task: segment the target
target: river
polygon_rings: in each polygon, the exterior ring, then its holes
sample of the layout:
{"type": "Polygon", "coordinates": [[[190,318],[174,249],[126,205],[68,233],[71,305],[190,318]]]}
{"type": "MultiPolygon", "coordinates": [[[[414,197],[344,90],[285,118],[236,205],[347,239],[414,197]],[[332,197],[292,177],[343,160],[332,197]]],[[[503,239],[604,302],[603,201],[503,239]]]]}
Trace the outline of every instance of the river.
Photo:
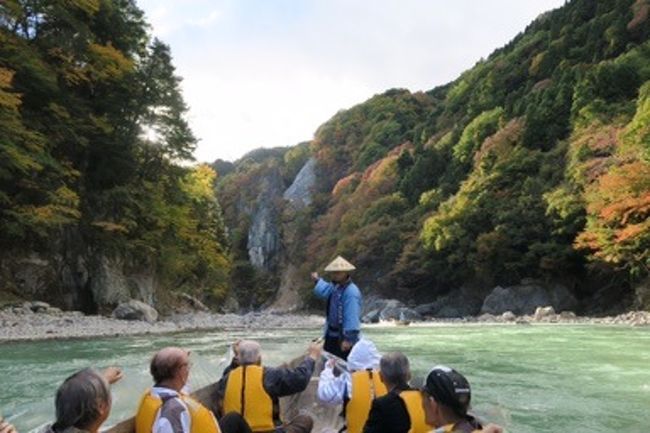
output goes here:
{"type": "MultiPolygon", "coordinates": [[[[374,340],[382,351],[402,351],[410,357],[415,376],[423,376],[434,364],[445,364],[456,368],[467,376],[473,388],[473,405],[475,412],[488,419],[505,425],[509,432],[526,433],[559,432],[590,433],[618,431],[629,433],[646,432],[650,427],[650,329],[594,325],[438,325],[410,327],[373,327],[364,329],[365,335],[374,340]]],[[[123,368],[127,378],[113,387],[114,402],[113,411],[107,425],[132,414],[143,389],[149,385],[148,360],[156,349],[172,344],[188,348],[193,352],[192,386],[199,387],[218,377],[229,343],[238,338],[254,338],[262,342],[265,363],[274,365],[299,355],[311,339],[318,335],[318,329],[291,330],[270,329],[255,331],[216,331],[167,335],[81,340],[13,343],[0,345],[0,413],[12,419],[22,433],[41,425],[52,418],[54,392],[66,375],[89,365],[99,367],[117,365],[123,368]]]]}

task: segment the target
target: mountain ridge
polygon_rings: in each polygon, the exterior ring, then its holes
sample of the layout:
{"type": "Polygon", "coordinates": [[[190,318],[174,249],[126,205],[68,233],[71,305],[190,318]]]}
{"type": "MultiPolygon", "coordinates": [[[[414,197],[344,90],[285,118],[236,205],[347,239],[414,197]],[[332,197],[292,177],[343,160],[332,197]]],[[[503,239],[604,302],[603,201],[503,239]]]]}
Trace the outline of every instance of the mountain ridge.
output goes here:
{"type": "MultiPolygon", "coordinates": [[[[282,240],[280,249],[268,252],[279,259],[274,269],[247,268],[248,277],[235,273],[241,287],[251,287],[264,293],[254,305],[269,305],[279,285],[281,294],[293,289],[304,307],[310,305],[308,271],[319,269],[334,256],[341,253],[360,267],[356,277],[368,293],[426,301],[468,286],[483,296],[496,285],[515,285],[527,277],[566,285],[582,302],[583,311],[605,307],[612,295],[629,307],[645,303],[635,289],[648,274],[647,237],[648,212],[645,206],[648,135],[647,105],[650,56],[647,1],[617,1],[595,2],[574,0],[537,18],[515,38],[451,82],[422,93],[394,88],[338,113],[318,128],[306,154],[302,147],[301,158],[313,157],[317,162],[310,207],[296,210],[279,200],[276,219],[268,223],[282,240]],[[620,200],[607,189],[610,182],[627,185],[626,197],[620,200]],[[291,240],[284,239],[283,232],[292,232],[291,240]],[[610,219],[603,217],[603,209],[611,212],[610,219]],[[632,178],[630,170],[642,175],[632,178]]],[[[244,157],[218,183],[217,190],[224,206],[226,224],[237,233],[247,233],[246,214],[234,211],[230,197],[242,198],[234,191],[247,191],[274,164],[282,170],[285,152],[254,163],[244,157]]],[[[245,243],[232,243],[236,263],[248,262],[245,243]]]]}

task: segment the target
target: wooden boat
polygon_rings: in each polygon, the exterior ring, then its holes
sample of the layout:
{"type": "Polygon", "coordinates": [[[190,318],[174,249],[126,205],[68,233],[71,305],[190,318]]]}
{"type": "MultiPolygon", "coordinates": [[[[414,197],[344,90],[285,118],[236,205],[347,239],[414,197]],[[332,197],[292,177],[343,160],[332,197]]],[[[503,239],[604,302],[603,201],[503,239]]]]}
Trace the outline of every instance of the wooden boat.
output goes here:
{"type": "MultiPolygon", "coordinates": [[[[314,433],[329,431],[338,431],[342,425],[342,419],[339,415],[341,411],[341,406],[324,406],[317,401],[317,397],[318,379],[324,364],[322,360],[316,363],[316,367],[314,373],[306,390],[301,393],[286,397],[280,399],[280,405],[281,419],[286,420],[290,420],[298,414],[310,414],[314,420],[314,433]]],[[[135,426],[134,417],[124,420],[105,430],[105,433],[135,433],[135,426]]],[[[213,407],[210,397],[213,393],[216,383],[214,383],[197,390],[196,392],[192,393],[193,397],[208,407],[213,407]]],[[[301,356],[284,365],[290,367],[297,367],[304,358],[301,356]]]]}

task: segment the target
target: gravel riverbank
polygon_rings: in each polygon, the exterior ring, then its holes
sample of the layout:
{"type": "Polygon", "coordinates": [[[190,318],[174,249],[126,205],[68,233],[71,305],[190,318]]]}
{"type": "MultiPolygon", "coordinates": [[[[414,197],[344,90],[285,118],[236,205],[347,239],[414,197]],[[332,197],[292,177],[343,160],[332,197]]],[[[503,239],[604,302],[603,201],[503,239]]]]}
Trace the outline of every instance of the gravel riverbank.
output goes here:
{"type": "Polygon", "coordinates": [[[245,329],[278,328],[293,329],[322,326],[323,318],[313,315],[275,314],[267,313],[251,313],[243,315],[200,312],[169,316],[155,322],[118,320],[114,318],[94,315],[87,316],[80,312],[66,312],[54,310],[28,313],[23,312],[17,313],[10,310],[0,310],[0,342],[78,338],[104,337],[149,334],[159,334],[200,330],[223,329],[245,329]]]}
{"type": "MultiPolygon", "coordinates": [[[[250,329],[273,328],[296,329],[321,326],[324,321],[323,317],[317,315],[259,312],[241,315],[200,312],[172,315],[152,323],[136,320],[123,320],[95,315],[88,315],[75,311],[62,311],[48,306],[39,308],[39,303],[33,303],[30,308],[8,308],[0,311],[0,342],[78,338],[107,337],[146,334],[157,334],[217,329],[250,329]]],[[[567,313],[556,314],[552,311],[538,311],[537,315],[516,316],[512,313],[495,316],[486,314],[481,316],[453,319],[430,319],[414,322],[380,322],[379,326],[391,324],[402,325],[411,324],[421,326],[429,324],[489,324],[494,323],[520,325],[551,323],[564,324],[592,324],[638,326],[650,326],[650,312],[634,311],[615,316],[601,317],[585,317],[567,313]]]]}

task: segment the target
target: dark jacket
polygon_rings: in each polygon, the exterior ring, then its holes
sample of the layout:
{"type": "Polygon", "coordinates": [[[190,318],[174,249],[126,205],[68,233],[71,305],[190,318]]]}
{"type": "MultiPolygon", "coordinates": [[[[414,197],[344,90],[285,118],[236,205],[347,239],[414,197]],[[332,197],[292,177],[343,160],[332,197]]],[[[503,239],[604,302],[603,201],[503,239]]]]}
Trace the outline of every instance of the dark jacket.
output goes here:
{"type": "MultiPolygon", "coordinates": [[[[263,372],[263,386],[265,390],[273,400],[274,408],[274,418],[279,419],[278,413],[279,409],[278,398],[291,395],[304,391],[307,387],[313,374],[315,366],[315,362],[311,357],[306,357],[297,368],[275,367],[264,367],[263,372]]],[[[227,382],[230,371],[239,366],[234,362],[225,369],[222,377],[217,384],[213,401],[222,402],[225,396],[227,382]]],[[[216,414],[220,416],[224,414],[216,414]]]]}
{"type": "Polygon", "coordinates": [[[405,385],[395,388],[385,395],[375,399],[372,403],[369,415],[364,428],[363,433],[406,433],[410,430],[411,424],[409,415],[404,401],[400,398],[399,393],[410,388],[405,385]]]}

